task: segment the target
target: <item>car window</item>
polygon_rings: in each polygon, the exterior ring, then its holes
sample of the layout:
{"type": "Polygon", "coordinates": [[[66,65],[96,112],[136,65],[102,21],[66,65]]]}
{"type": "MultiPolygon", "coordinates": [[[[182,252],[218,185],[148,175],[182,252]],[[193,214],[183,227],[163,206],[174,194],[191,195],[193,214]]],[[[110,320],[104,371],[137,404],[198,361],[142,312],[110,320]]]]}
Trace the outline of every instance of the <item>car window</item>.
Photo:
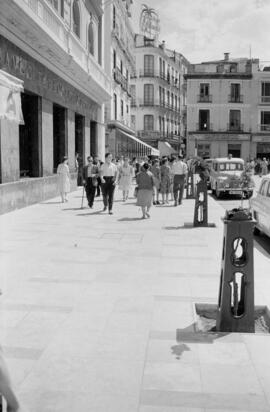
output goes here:
{"type": "Polygon", "coordinates": [[[264,180],[261,185],[260,190],[259,188],[259,193],[263,196],[267,195],[266,194],[266,190],[268,185],[268,181],[266,180],[264,180]]]}
{"type": "Polygon", "coordinates": [[[243,170],[243,165],[242,163],[238,163],[228,162],[229,163],[224,162],[219,164],[219,170],[222,171],[239,171],[243,170]]]}
{"type": "Polygon", "coordinates": [[[270,197],[270,182],[268,182],[267,195],[267,197],[270,197]]]}

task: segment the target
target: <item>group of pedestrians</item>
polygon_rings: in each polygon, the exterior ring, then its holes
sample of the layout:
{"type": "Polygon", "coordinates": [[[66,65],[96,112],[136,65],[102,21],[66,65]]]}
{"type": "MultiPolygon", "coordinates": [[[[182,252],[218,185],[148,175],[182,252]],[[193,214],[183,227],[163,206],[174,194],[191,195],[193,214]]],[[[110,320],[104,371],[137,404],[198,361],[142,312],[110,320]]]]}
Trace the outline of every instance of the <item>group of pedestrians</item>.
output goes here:
{"type": "MultiPolygon", "coordinates": [[[[89,207],[92,209],[94,205],[95,197],[99,196],[98,190],[101,188],[103,199],[103,211],[108,210],[108,214],[113,214],[113,202],[115,189],[117,185],[122,194],[123,203],[127,200],[130,194],[131,186],[135,179],[136,189],[137,205],[142,208],[142,218],[150,217],[150,209],[152,205],[169,204],[169,200],[174,200],[174,206],[180,205],[182,202],[186,176],[188,168],[181,156],[170,158],[164,157],[160,159],[155,158],[152,162],[147,156],[139,163],[135,157],[132,161],[127,157],[122,157],[114,162],[111,152],[105,155],[105,163],[100,162],[99,159],[88,155],[87,163],[83,168],[82,175],[83,183],[89,207]]],[[[68,202],[67,194],[70,190],[70,180],[68,164],[68,158],[64,157],[62,162],[57,168],[59,186],[62,202],[68,202]]]]}

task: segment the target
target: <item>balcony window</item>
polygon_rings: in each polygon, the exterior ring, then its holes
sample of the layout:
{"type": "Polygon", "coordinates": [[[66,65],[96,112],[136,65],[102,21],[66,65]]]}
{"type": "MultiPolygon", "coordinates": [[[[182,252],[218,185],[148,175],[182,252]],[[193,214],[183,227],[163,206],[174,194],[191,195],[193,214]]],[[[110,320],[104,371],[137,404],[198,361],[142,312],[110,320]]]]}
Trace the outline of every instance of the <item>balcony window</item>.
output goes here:
{"type": "Polygon", "coordinates": [[[79,7],[78,0],[74,0],[73,3],[73,31],[80,39],[80,12],[79,7]]]}
{"type": "Polygon", "coordinates": [[[153,76],[154,74],[154,56],[152,55],[144,55],[144,75],[147,76],[153,76]]]}
{"type": "Polygon", "coordinates": [[[117,28],[116,27],[116,9],[114,5],[113,6],[113,29],[117,28]]]}
{"type": "Polygon", "coordinates": [[[121,101],[121,115],[123,118],[124,114],[124,103],[122,99],[121,101]]]}
{"type": "Polygon", "coordinates": [[[114,119],[117,120],[117,96],[114,92],[114,119]]]}
{"type": "Polygon", "coordinates": [[[261,88],[261,102],[264,103],[270,103],[270,82],[263,82],[261,88]]]}
{"type": "Polygon", "coordinates": [[[202,131],[206,131],[210,130],[210,111],[208,110],[199,110],[199,130],[202,131]]]}
{"type": "Polygon", "coordinates": [[[209,84],[207,83],[201,83],[200,86],[200,95],[202,98],[209,97],[209,84]]]}
{"type": "Polygon", "coordinates": [[[151,84],[145,84],[144,87],[144,104],[147,105],[153,105],[154,103],[154,86],[151,84]]]}
{"type": "Polygon", "coordinates": [[[240,94],[240,84],[236,83],[232,83],[230,88],[230,92],[229,101],[232,102],[241,102],[242,100],[242,98],[240,94]]]}
{"type": "Polygon", "coordinates": [[[152,115],[144,115],[144,131],[153,131],[154,129],[154,116],[152,115]]]}
{"type": "Polygon", "coordinates": [[[229,131],[237,131],[241,130],[241,114],[240,110],[230,110],[229,119],[229,131]]]}
{"type": "Polygon", "coordinates": [[[53,6],[56,11],[58,11],[58,6],[59,8],[58,4],[58,0],[49,0],[49,1],[53,6]]]}
{"type": "Polygon", "coordinates": [[[261,131],[270,131],[270,111],[262,111],[261,114],[261,131]]]}
{"type": "Polygon", "coordinates": [[[88,28],[88,49],[91,54],[94,55],[94,37],[93,22],[91,21],[88,28]]]}

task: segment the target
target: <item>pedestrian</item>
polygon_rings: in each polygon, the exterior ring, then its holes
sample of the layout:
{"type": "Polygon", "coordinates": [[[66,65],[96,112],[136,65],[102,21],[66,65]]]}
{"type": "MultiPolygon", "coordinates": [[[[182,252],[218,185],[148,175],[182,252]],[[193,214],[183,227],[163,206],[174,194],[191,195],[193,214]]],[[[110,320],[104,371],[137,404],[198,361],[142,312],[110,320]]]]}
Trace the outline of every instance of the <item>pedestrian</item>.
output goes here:
{"type": "Polygon", "coordinates": [[[266,157],[264,157],[261,164],[261,174],[264,175],[268,174],[268,163],[266,157]]]}
{"type": "Polygon", "coordinates": [[[177,160],[173,163],[172,167],[173,181],[174,202],[174,206],[177,206],[177,204],[182,204],[183,195],[186,176],[187,174],[187,167],[186,163],[183,162],[183,158],[179,155],[177,160]]]}
{"type": "MultiPolygon", "coordinates": [[[[97,197],[99,197],[101,193],[101,179],[99,175],[97,179],[96,198],[97,197]]],[[[100,170],[100,168],[103,163],[103,161],[102,163],[96,155],[94,158],[93,164],[94,163],[100,170]]]]}
{"type": "Polygon", "coordinates": [[[162,164],[160,168],[161,180],[160,189],[162,196],[162,204],[168,204],[169,202],[169,197],[171,182],[171,170],[169,164],[168,158],[166,157],[162,159],[162,164]]]}
{"type": "Polygon", "coordinates": [[[137,196],[137,205],[141,207],[142,213],[142,219],[145,219],[146,217],[150,218],[150,214],[149,212],[152,204],[153,194],[154,180],[153,175],[149,170],[149,165],[148,163],[144,163],[141,169],[136,178],[137,183],[138,187],[137,196]]]}
{"type": "Polygon", "coordinates": [[[158,159],[155,159],[152,166],[150,170],[153,175],[154,181],[154,199],[153,204],[156,205],[160,205],[159,199],[160,187],[161,177],[160,164],[158,159]]]}
{"type": "Polygon", "coordinates": [[[17,412],[22,411],[21,406],[20,408],[19,402],[15,393],[13,389],[11,381],[8,370],[2,351],[2,349],[0,349],[0,392],[2,396],[3,396],[7,403],[7,411],[10,412],[17,412]]]}
{"type": "Polygon", "coordinates": [[[70,191],[70,176],[68,164],[68,157],[64,156],[62,160],[62,163],[59,164],[57,168],[58,182],[58,186],[60,193],[62,201],[62,203],[67,202],[67,195],[70,191]]]}
{"type": "Polygon", "coordinates": [[[122,191],[123,195],[123,201],[125,201],[128,199],[129,191],[131,186],[133,174],[133,167],[130,165],[128,156],[123,159],[123,165],[119,167],[118,174],[119,189],[122,191]]]}
{"type": "Polygon", "coordinates": [[[98,166],[93,163],[93,157],[89,156],[87,158],[88,163],[83,169],[83,181],[85,188],[86,195],[88,202],[89,208],[93,208],[94,201],[96,190],[98,183],[99,170],[98,166]]]}
{"type": "Polygon", "coordinates": [[[106,153],[105,158],[105,162],[100,168],[101,186],[103,198],[104,207],[103,211],[107,211],[107,207],[110,215],[113,214],[112,210],[115,187],[118,175],[118,170],[116,165],[112,161],[112,153],[106,153]]]}

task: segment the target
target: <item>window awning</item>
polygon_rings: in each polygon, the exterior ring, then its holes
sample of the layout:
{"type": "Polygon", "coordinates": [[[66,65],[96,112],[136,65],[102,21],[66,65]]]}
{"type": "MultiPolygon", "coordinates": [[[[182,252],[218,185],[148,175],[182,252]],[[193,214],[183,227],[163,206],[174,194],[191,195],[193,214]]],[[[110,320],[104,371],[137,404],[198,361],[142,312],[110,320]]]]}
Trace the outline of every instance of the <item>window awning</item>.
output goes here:
{"type": "Polygon", "coordinates": [[[21,106],[21,94],[20,94],[23,90],[23,81],[22,81],[0,69],[0,119],[7,119],[11,121],[14,121],[20,124],[24,124],[21,106]]]}
{"type": "Polygon", "coordinates": [[[125,132],[121,130],[121,134],[125,135],[126,136],[136,142],[141,144],[146,147],[151,149],[151,155],[156,156],[160,156],[160,151],[157,149],[149,145],[132,135],[125,132]]]}
{"type": "Polygon", "coordinates": [[[175,150],[168,142],[164,141],[159,141],[158,145],[161,157],[162,156],[169,156],[173,154],[177,154],[177,152],[175,150]]]}

